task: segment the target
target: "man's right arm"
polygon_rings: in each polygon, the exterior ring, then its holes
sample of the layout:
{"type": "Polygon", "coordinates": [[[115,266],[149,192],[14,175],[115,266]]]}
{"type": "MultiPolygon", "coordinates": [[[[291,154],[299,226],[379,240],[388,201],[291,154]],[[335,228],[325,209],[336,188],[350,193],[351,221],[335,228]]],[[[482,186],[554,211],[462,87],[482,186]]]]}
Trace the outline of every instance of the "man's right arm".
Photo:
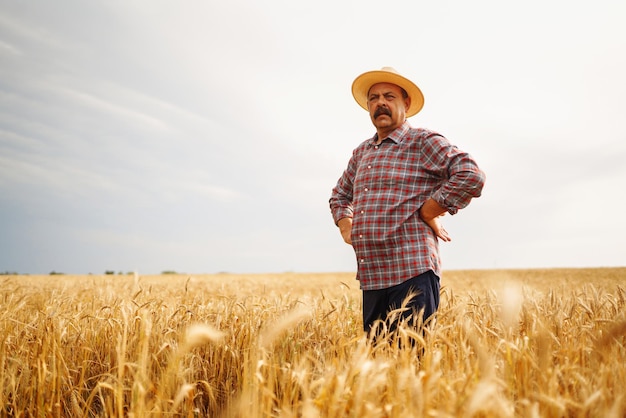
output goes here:
{"type": "Polygon", "coordinates": [[[352,223],[352,218],[348,217],[344,217],[337,222],[337,226],[338,226],[343,239],[347,244],[352,245],[351,237],[352,223]]]}
{"type": "Polygon", "coordinates": [[[351,236],[353,216],[353,190],[354,180],[356,175],[358,163],[361,154],[360,150],[365,142],[361,146],[356,148],[353,153],[344,172],[333,189],[329,203],[334,222],[339,228],[342,238],[347,244],[352,245],[351,236]]]}

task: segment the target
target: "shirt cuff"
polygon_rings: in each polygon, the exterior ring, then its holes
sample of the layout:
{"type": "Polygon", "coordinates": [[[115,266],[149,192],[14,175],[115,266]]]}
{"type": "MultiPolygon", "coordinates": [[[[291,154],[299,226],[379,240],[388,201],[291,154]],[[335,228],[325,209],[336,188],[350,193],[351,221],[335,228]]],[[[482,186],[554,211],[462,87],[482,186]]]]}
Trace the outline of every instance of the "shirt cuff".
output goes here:
{"type": "Polygon", "coordinates": [[[440,188],[430,197],[447,211],[451,216],[457,213],[459,209],[458,206],[451,202],[450,196],[445,194],[440,188]]]}

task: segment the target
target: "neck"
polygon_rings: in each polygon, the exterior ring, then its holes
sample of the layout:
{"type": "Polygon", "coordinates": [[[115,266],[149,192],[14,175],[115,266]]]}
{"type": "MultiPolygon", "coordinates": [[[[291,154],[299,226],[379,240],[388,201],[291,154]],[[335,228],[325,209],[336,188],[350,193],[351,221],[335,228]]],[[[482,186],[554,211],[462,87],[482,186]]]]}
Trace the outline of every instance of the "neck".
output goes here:
{"type": "Polygon", "coordinates": [[[394,131],[400,126],[395,126],[397,127],[391,127],[377,128],[377,133],[378,137],[377,139],[377,143],[379,143],[386,138],[394,131]]]}

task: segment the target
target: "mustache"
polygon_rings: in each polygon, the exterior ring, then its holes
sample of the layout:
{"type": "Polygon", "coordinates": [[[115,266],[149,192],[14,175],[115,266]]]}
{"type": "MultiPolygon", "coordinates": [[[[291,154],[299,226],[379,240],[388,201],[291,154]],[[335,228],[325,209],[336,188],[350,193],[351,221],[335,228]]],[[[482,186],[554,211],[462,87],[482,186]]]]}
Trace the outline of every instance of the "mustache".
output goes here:
{"type": "Polygon", "coordinates": [[[374,118],[376,118],[380,116],[381,115],[386,115],[391,117],[391,112],[388,108],[384,107],[378,107],[375,112],[374,114],[374,118]]]}

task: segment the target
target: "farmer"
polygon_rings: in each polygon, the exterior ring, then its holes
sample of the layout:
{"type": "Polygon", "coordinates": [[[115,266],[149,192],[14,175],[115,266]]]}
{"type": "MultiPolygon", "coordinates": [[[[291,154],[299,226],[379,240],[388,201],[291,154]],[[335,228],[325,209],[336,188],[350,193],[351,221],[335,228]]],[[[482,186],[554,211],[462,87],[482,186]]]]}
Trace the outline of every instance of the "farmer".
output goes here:
{"type": "MultiPolygon", "coordinates": [[[[416,84],[396,72],[393,68],[385,67],[378,71],[371,71],[359,75],[352,84],[352,93],[357,103],[368,112],[377,132],[373,137],[362,142],[353,152],[346,169],[333,189],[329,203],[333,218],[345,242],[353,246],[358,267],[357,276],[362,291],[363,327],[368,334],[377,320],[386,320],[389,311],[400,308],[408,295],[413,295],[400,318],[426,322],[438,309],[441,271],[438,239],[447,242],[452,240],[440,221],[446,211],[452,215],[469,204],[472,198],[479,197],[485,181],[485,176],[472,157],[459,149],[438,133],[425,129],[411,127],[406,120],[423,109],[424,97],[416,84]],[[422,311],[423,317],[414,315],[422,311]]],[[[388,324],[392,330],[398,325],[388,324]]]]}

